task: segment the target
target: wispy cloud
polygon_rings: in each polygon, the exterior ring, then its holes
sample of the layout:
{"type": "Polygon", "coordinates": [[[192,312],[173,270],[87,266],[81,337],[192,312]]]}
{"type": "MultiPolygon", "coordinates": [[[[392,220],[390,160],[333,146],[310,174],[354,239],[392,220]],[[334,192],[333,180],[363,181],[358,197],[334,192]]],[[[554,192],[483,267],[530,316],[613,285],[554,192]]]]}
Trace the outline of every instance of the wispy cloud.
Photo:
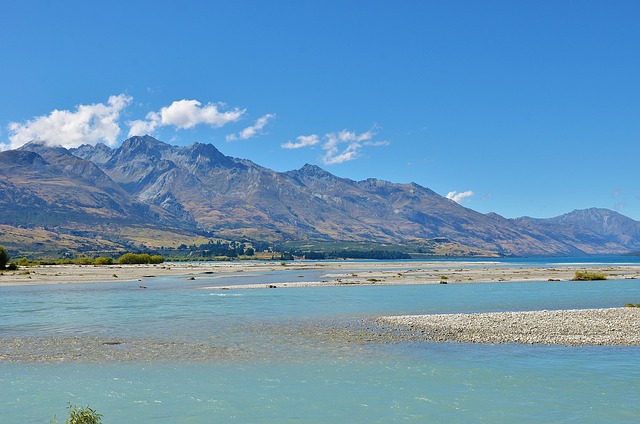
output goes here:
{"type": "Polygon", "coordinates": [[[457,191],[452,191],[447,194],[446,197],[447,198],[456,202],[457,203],[461,203],[465,201],[468,198],[474,195],[474,192],[470,190],[467,191],[458,193],[457,191]]]}
{"type": "Polygon", "coordinates": [[[376,147],[388,145],[389,141],[372,141],[375,134],[374,129],[361,133],[345,130],[338,132],[328,133],[321,137],[316,134],[296,137],[297,142],[289,141],[281,145],[282,148],[289,149],[297,149],[314,146],[321,143],[321,148],[325,151],[321,161],[326,165],[340,164],[358,158],[364,146],[371,147],[376,147]]]}
{"type": "Polygon", "coordinates": [[[325,153],[322,159],[323,163],[327,165],[338,164],[353,160],[358,157],[363,146],[381,146],[389,144],[387,141],[371,141],[376,133],[372,130],[360,134],[351,131],[343,130],[337,133],[330,133],[325,135],[326,140],[322,147],[325,153]]]}
{"type": "Polygon", "coordinates": [[[246,140],[255,136],[259,134],[270,121],[275,118],[275,114],[267,114],[257,119],[254,125],[247,127],[242,130],[237,134],[230,134],[226,136],[226,141],[246,140]]]}
{"type": "Polygon", "coordinates": [[[142,135],[155,131],[158,127],[167,126],[173,126],[180,129],[189,129],[201,124],[205,124],[214,127],[221,127],[231,122],[237,121],[246,111],[236,108],[230,111],[220,111],[225,107],[225,103],[209,103],[203,106],[200,101],[183,99],[171,103],[171,105],[163,107],[157,112],[149,112],[146,116],[145,120],[137,120],[129,122],[130,129],[129,136],[142,135]]]}
{"type": "Polygon", "coordinates": [[[281,145],[282,148],[289,149],[296,149],[313,146],[317,144],[321,141],[318,135],[313,134],[308,136],[299,136],[296,138],[297,142],[289,141],[281,145]]]}
{"type": "Polygon", "coordinates": [[[23,123],[13,122],[9,123],[9,148],[18,148],[30,141],[38,139],[52,145],[60,145],[68,148],[77,147],[83,144],[94,144],[98,142],[103,142],[108,145],[112,146],[116,144],[120,129],[118,122],[121,112],[131,103],[132,98],[124,94],[109,97],[108,103],[98,103],[87,105],[78,105],[74,111],[64,110],[54,110],[50,114],[36,117],[23,123]]]}

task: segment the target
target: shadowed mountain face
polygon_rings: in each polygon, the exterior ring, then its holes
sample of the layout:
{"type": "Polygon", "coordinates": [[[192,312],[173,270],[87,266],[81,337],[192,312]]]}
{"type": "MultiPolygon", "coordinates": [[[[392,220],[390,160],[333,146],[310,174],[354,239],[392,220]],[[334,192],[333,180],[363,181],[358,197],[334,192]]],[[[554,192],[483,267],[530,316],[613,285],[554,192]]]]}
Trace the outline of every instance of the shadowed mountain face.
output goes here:
{"type": "Polygon", "coordinates": [[[58,147],[48,147],[42,143],[32,142],[17,150],[0,152],[0,242],[12,251],[33,252],[46,256],[75,255],[81,252],[99,252],[135,248],[127,239],[132,233],[148,233],[152,230],[173,236],[184,233],[193,235],[193,228],[164,209],[136,200],[93,163],[71,154],[68,150],[58,147]]]}
{"type": "Polygon", "coordinates": [[[611,211],[597,210],[583,211],[589,218],[580,217],[579,211],[549,220],[525,218],[510,221],[495,214],[481,214],[458,204],[416,184],[400,184],[372,179],[357,181],[338,177],[316,166],[306,165],[297,170],[279,173],[260,166],[250,161],[227,157],[210,144],[195,144],[184,147],[171,146],[149,136],[129,138],[118,149],[111,149],[101,144],[68,150],[31,142],[19,150],[0,153],[0,205],[7,213],[2,223],[17,223],[20,209],[61,220],[70,219],[69,211],[75,211],[81,220],[99,217],[152,225],[164,222],[171,226],[212,231],[217,237],[244,238],[268,241],[294,240],[357,241],[401,244],[436,239],[446,239],[480,251],[519,255],[574,255],[588,253],[620,253],[640,248],[639,223],[611,211]]]}
{"type": "Polygon", "coordinates": [[[34,207],[27,202],[18,202],[8,209],[18,206],[30,211],[30,217],[27,222],[34,223],[34,216],[41,216],[43,222],[53,224],[69,221],[76,221],[85,223],[109,221],[140,224],[170,221],[171,217],[164,210],[150,206],[131,198],[131,196],[93,163],[75,156],[62,147],[50,147],[38,142],[31,142],[14,151],[0,153],[0,175],[6,176],[14,185],[17,192],[28,193],[39,207],[34,207]]]}

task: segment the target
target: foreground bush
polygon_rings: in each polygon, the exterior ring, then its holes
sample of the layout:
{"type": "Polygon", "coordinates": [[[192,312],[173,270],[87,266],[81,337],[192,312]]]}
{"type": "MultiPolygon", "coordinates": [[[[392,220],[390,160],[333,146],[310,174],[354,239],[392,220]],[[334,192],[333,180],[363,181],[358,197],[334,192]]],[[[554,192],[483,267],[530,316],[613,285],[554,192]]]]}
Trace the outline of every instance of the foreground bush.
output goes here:
{"type": "Polygon", "coordinates": [[[124,253],[118,260],[118,264],[159,264],[164,262],[164,258],[159,255],[140,254],[130,253],[124,253]]]}
{"type": "Polygon", "coordinates": [[[585,271],[576,271],[574,276],[573,281],[583,281],[602,280],[606,280],[607,278],[605,274],[601,273],[597,273],[585,271]]]}
{"type": "MultiPolygon", "coordinates": [[[[70,413],[69,418],[65,422],[65,424],[100,424],[101,422],[102,415],[98,413],[92,409],[88,406],[84,407],[80,407],[73,405],[69,404],[67,408],[69,409],[70,413]]],[[[53,424],[59,423],[55,417],[50,423],[53,424]]]]}

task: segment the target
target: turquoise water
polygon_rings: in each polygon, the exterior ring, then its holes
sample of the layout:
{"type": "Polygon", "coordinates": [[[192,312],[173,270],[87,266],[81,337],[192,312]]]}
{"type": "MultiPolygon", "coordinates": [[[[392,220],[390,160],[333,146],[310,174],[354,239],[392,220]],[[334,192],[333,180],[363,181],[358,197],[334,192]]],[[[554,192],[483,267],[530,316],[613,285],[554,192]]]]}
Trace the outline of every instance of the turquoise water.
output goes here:
{"type": "Polygon", "coordinates": [[[638,367],[637,350],[626,348],[577,348],[501,346],[469,346],[444,344],[394,347],[375,354],[367,353],[358,361],[337,359],[249,364],[127,364],[104,366],[73,364],[2,366],[0,373],[2,384],[2,416],[14,419],[2,422],[45,423],[56,410],[62,416],[65,402],[90,403],[106,416],[105,422],[125,423],[134,421],[168,423],[255,422],[294,422],[309,423],[342,422],[636,422],[640,416],[638,402],[638,367]]]}
{"type": "MultiPolygon", "coordinates": [[[[47,423],[56,413],[64,422],[66,402],[91,406],[103,414],[105,423],[154,422],[164,423],[289,422],[304,423],[355,422],[639,422],[640,347],[581,347],[459,344],[453,343],[346,344],[310,338],[309,334],[282,330],[284,324],[301,323],[319,326],[387,314],[475,312],[486,311],[618,307],[630,302],[640,303],[640,281],[486,283],[413,286],[376,286],[220,291],[198,290],[211,283],[166,278],[145,280],[146,290],[139,289],[137,284],[122,283],[0,288],[0,338],[104,337],[210,343],[248,353],[211,361],[167,360],[163,358],[124,362],[0,362],[0,423],[47,423]]],[[[291,275],[277,274],[262,276],[235,276],[239,283],[292,281],[291,275]]],[[[308,270],[295,281],[319,277],[308,270]]]]}

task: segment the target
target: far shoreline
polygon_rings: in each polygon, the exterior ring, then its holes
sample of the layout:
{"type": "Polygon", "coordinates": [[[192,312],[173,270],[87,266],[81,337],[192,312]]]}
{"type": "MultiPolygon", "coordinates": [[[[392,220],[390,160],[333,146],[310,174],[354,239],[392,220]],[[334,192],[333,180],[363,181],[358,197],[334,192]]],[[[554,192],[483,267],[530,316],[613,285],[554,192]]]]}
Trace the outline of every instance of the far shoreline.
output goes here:
{"type": "Polygon", "coordinates": [[[299,271],[302,277],[307,270],[326,270],[321,279],[313,282],[287,281],[269,284],[219,284],[200,287],[204,289],[219,290],[333,286],[442,284],[553,281],[569,281],[573,279],[576,271],[586,271],[605,274],[608,279],[640,279],[640,265],[573,264],[553,266],[516,266],[498,263],[489,259],[485,261],[467,261],[460,260],[416,261],[326,261],[252,262],[202,262],[194,263],[172,262],[150,265],[43,265],[31,267],[23,267],[15,271],[4,271],[0,273],[0,286],[48,285],[52,284],[150,282],[156,277],[173,277],[186,280],[217,281],[244,273],[275,273],[283,271],[299,271]]]}

